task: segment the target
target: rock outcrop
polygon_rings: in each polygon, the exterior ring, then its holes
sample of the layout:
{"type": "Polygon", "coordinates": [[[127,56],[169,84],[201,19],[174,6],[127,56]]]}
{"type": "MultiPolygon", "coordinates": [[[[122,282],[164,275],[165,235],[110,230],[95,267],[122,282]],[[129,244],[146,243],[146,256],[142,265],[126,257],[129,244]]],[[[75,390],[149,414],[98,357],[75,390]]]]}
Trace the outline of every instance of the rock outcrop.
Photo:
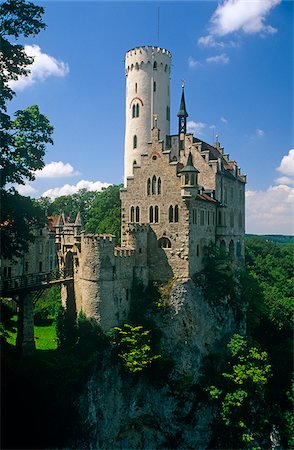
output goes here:
{"type": "Polygon", "coordinates": [[[174,365],[168,377],[163,373],[156,374],[157,382],[151,382],[148,376],[126,374],[118,364],[114,364],[109,354],[103,361],[102,367],[93,374],[79,400],[79,411],[83,421],[83,438],[74,444],[81,448],[110,449],[141,449],[175,448],[200,450],[208,448],[211,424],[214,416],[213,406],[205,401],[204,397],[199,395],[199,382],[202,375],[206,357],[216,351],[220,352],[221,347],[237,327],[232,310],[225,299],[218,308],[211,307],[204,298],[203,292],[191,281],[174,285],[171,293],[169,306],[159,313],[156,322],[162,333],[161,344],[162,352],[167,359],[173,359],[174,365]]]}

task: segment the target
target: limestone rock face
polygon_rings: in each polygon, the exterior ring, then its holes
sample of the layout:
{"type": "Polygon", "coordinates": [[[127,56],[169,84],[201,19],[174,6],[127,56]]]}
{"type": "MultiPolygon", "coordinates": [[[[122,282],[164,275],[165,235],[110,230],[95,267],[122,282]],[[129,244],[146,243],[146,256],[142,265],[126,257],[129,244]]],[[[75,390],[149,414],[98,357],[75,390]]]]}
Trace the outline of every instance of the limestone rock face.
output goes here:
{"type": "Polygon", "coordinates": [[[206,449],[210,438],[210,428],[214,413],[212,406],[199,397],[199,382],[206,356],[221,346],[227,336],[233,333],[236,329],[233,313],[225,300],[216,310],[207,303],[200,288],[195,287],[192,280],[173,286],[170,298],[170,304],[157,318],[157,324],[162,331],[161,346],[163,354],[175,362],[168,382],[153,383],[145,376],[134,376],[124,373],[119,365],[112,362],[110,356],[103,361],[103,367],[95,372],[89,381],[79,403],[80,414],[83,419],[83,439],[75,444],[80,448],[119,449],[153,449],[157,448],[206,449]]]}

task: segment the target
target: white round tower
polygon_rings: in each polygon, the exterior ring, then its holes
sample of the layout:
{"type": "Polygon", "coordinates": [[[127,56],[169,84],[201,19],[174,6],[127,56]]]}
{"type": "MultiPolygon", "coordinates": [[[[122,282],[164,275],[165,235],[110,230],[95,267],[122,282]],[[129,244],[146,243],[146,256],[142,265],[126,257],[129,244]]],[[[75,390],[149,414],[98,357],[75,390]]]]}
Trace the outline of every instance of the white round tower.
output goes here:
{"type": "Polygon", "coordinates": [[[125,142],[124,167],[124,178],[125,186],[127,177],[133,176],[133,165],[140,165],[142,153],[146,152],[147,148],[147,144],[151,139],[151,130],[155,125],[160,131],[160,139],[166,141],[166,135],[170,135],[170,79],[171,53],[165,49],[159,47],[145,46],[132,49],[126,53],[125,65],[126,75],[126,119],[125,142]]]}

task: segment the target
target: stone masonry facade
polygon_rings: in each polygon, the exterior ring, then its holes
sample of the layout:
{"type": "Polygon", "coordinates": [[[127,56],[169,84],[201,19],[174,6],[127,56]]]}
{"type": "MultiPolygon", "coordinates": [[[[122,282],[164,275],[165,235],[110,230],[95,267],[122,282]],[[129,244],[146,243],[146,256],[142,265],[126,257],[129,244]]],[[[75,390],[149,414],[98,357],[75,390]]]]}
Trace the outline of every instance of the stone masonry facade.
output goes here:
{"type": "MultiPolygon", "coordinates": [[[[186,112],[183,86],[179,118],[179,129],[177,134],[161,138],[156,115],[150,133],[151,139],[144,144],[139,160],[136,153],[131,175],[129,167],[125,177],[125,187],[121,189],[122,226],[121,231],[121,247],[115,246],[115,237],[111,235],[89,235],[84,232],[79,214],[74,223],[66,223],[61,215],[56,225],[56,240],[60,269],[72,269],[74,278],[73,288],[64,286],[62,297],[65,306],[76,311],[83,311],[87,316],[95,318],[104,331],[126,320],[129,310],[131,289],[135,279],[146,285],[150,282],[165,282],[172,278],[179,282],[188,280],[203,267],[203,258],[205,247],[210,243],[214,243],[228,252],[236,265],[244,265],[245,201],[245,190],[246,176],[242,174],[236,162],[230,159],[218,141],[211,145],[186,132],[186,112]]],[[[125,150],[130,161],[132,149],[129,143],[125,150]]],[[[136,95],[140,95],[140,84],[136,83],[136,95]]],[[[142,137],[136,135],[136,141],[142,137]]]]}

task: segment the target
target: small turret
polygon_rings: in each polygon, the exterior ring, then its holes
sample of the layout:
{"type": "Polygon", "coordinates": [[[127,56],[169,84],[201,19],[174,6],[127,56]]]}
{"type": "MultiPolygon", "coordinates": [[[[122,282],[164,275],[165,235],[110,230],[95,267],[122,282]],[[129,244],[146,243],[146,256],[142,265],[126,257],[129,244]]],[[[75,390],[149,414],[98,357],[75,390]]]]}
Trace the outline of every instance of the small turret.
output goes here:
{"type": "Polygon", "coordinates": [[[193,164],[192,156],[191,152],[190,152],[188,157],[186,166],[180,171],[181,177],[181,183],[182,187],[191,187],[195,188],[197,187],[198,179],[198,175],[199,171],[198,170],[193,164]]]}
{"type": "Polygon", "coordinates": [[[83,224],[82,223],[81,215],[80,212],[78,212],[74,223],[74,236],[76,237],[80,236],[83,224]]]}

